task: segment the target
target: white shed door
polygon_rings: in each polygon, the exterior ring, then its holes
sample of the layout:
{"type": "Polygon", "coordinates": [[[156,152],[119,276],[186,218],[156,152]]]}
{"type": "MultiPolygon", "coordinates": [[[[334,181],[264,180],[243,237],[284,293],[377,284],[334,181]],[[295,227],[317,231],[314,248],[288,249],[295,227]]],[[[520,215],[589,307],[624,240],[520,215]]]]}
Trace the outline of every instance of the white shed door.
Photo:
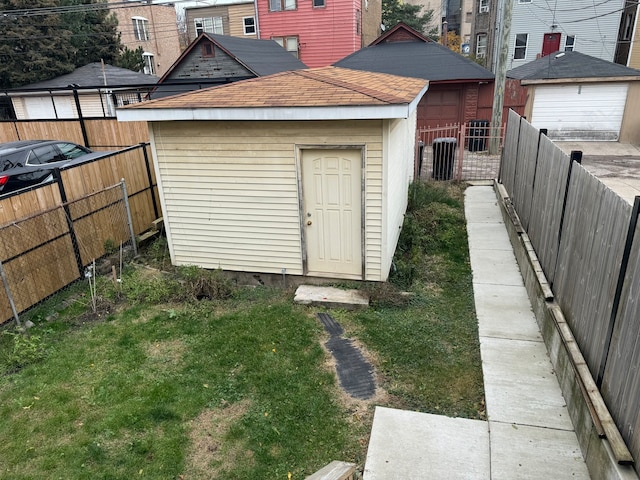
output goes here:
{"type": "Polygon", "coordinates": [[[307,275],[315,276],[335,276],[339,278],[362,279],[361,212],[361,150],[319,150],[303,150],[301,162],[302,166],[303,226],[305,234],[307,275]]]}
{"type": "Polygon", "coordinates": [[[628,84],[622,83],[611,83],[609,84],[584,84],[541,86],[535,88],[532,116],[532,123],[535,128],[548,128],[548,136],[553,139],[564,140],[599,140],[618,141],[627,95],[628,84]]]}

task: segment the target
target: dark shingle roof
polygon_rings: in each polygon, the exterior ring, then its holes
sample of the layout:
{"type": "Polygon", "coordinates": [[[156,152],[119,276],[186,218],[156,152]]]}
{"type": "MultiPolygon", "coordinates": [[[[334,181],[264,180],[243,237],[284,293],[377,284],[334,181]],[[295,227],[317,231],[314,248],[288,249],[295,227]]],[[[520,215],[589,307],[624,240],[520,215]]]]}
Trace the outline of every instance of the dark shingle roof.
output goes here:
{"type": "Polygon", "coordinates": [[[203,34],[258,76],[264,76],[285,71],[295,70],[307,68],[307,66],[289,52],[285,50],[273,40],[255,39],[251,39],[206,33],[208,34],[203,34]]]}
{"type": "Polygon", "coordinates": [[[431,82],[465,80],[493,80],[494,76],[489,70],[435,42],[408,41],[404,42],[382,43],[364,48],[333,64],[339,67],[427,79],[431,82]]]}
{"type": "Polygon", "coordinates": [[[573,51],[570,52],[556,52],[513,69],[507,72],[507,77],[522,80],[570,79],[581,78],[628,77],[635,77],[640,76],[640,71],[631,68],[577,52],[573,51]]]}
{"type": "Polygon", "coordinates": [[[71,85],[77,85],[81,87],[101,87],[105,85],[105,77],[108,85],[115,86],[133,86],[155,84],[159,78],[157,77],[106,64],[104,66],[104,75],[102,64],[98,62],[94,62],[78,68],[72,72],[52,79],[35,83],[20,88],[22,89],[53,88],[65,88],[71,85]]]}

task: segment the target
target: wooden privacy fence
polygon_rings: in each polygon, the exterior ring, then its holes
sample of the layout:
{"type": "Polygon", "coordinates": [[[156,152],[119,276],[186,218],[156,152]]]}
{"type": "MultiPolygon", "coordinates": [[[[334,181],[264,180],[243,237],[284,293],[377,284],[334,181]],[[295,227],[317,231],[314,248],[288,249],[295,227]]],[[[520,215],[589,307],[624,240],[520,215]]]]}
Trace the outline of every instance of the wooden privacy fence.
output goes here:
{"type": "Polygon", "coordinates": [[[103,150],[118,149],[141,143],[145,143],[149,141],[147,122],[132,122],[120,123],[114,118],[80,118],[75,119],[17,120],[8,120],[0,121],[0,143],[22,140],[36,139],[41,140],[62,140],[74,142],[96,150],[103,150]]]}
{"type": "MultiPolygon", "coordinates": [[[[155,219],[161,217],[154,171],[151,166],[146,144],[141,144],[86,163],[55,171],[54,182],[40,186],[0,199],[0,261],[3,265],[18,312],[23,311],[84,275],[84,268],[95,259],[105,256],[107,244],[115,245],[147,230],[155,219]],[[114,213],[127,206],[129,216],[114,213]],[[124,198],[122,185],[126,185],[124,198]],[[119,196],[118,202],[113,195],[119,196]]],[[[11,304],[4,290],[0,295],[0,323],[11,318],[11,304]]]]}
{"type": "Polygon", "coordinates": [[[510,115],[501,164],[500,179],[510,196],[523,228],[527,232],[557,301],[560,305],[592,375],[636,463],[637,472],[640,458],[640,321],[640,228],[638,224],[639,196],[632,207],[562,151],[545,136],[512,111],[510,115]]]}

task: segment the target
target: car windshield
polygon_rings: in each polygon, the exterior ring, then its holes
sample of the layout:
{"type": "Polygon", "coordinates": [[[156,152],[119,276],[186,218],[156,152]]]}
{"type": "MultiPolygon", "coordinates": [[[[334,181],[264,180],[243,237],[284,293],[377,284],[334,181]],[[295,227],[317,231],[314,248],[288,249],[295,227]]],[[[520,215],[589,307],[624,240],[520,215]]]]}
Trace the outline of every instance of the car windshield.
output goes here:
{"type": "Polygon", "coordinates": [[[79,145],[71,143],[58,143],[57,145],[59,149],[66,158],[67,159],[74,159],[84,155],[91,151],[79,145]]]}

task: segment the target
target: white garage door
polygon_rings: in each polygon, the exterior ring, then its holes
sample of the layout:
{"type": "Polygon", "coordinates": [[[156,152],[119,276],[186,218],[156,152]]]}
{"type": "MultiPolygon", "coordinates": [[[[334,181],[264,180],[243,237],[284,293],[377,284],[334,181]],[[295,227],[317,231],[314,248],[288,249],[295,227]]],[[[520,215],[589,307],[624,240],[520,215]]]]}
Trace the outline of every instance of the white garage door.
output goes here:
{"type": "Polygon", "coordinates": [[[541,86],[535,88],[532,124],[537,128],[548,128],[548,136],[553,139],[564,140],[599,140],[618,141],[627,95],[628,83],[612,83],[610,84],[596,84],[541,86]]]}

